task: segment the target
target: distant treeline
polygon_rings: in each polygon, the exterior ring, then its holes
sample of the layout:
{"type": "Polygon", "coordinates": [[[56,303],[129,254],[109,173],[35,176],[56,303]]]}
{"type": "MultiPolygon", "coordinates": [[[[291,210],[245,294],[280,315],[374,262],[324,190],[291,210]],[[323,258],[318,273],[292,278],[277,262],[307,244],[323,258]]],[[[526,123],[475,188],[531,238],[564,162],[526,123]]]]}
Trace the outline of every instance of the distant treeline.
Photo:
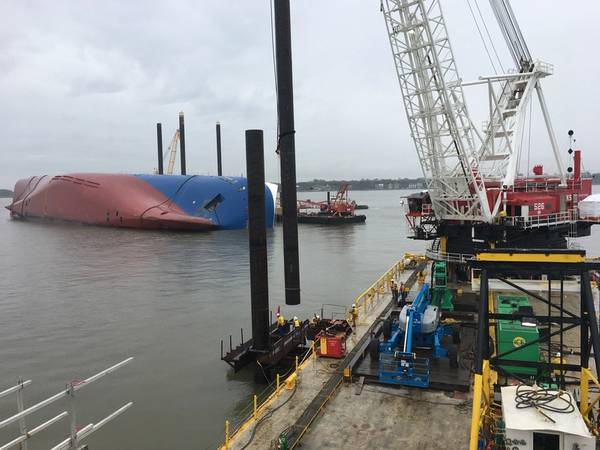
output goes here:
{"type": "MultiPolygon", "coordinates": [[[[315,179],[311,181],[299,182],[297,184],[299,191],[337,191],[342,183],[349,183],[349,190],[381,190],[404,189],[425,189],[425,181],[422,177],[419,178],[378,179],[380,178],[370,179],[350,180],[346,181],[340,180],[333,180],[315,179]]],[[[586,177],[592,176],[593,184],[600,184],[600,173],[589,174],[589,172],[582,175],[586,177]]]]}
{"type": "Polygon", "coordinates": [[[14,193],[10,190],[6,189],[0,189],[0,198],[12,198],[13,194],[14,193]]]}
{"type": "Polygon", "coordinates": [[[383,179],[376,178],[370,179],[350,180],[346,181],[340,180],[331,180],[317,179],[310,181],[296,183],[299,191],[337,191],[342,183],[349,183],[349,190],[381,190],[404,189],[420,189],[424,188],[425,184],[424,178],[411,178],[383,179]]]}

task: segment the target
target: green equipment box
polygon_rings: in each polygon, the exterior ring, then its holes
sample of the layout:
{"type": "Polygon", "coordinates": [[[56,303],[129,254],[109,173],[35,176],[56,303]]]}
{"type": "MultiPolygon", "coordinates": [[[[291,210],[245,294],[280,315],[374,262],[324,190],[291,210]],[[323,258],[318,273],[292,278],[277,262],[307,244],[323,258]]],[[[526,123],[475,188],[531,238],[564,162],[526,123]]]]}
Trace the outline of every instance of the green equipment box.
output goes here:
{"type": "MultiPolygon", "coordinates": [[[[498,320],[497,327],[497,353],[498,355],[524,345],[539,338],[539,332],[537,326],[526,326],[522,325],[521,320],[498,320]]],[[[498,313],[505,314],[512,314],[518,311],[520,307],[531,307],[527,297],[522,296],[504,295],[497,296],[497,303],[496,308],[498,313]]],[[[540,358],[540,354],[539,343],[536,343],[508,355],[504,358],[519,361],[539,362],[540,358]]],[[[507,371],[516,375],[537,376],[537,368],[531,367],[521,367],[509,365],[502,366],[507,371]]]]}

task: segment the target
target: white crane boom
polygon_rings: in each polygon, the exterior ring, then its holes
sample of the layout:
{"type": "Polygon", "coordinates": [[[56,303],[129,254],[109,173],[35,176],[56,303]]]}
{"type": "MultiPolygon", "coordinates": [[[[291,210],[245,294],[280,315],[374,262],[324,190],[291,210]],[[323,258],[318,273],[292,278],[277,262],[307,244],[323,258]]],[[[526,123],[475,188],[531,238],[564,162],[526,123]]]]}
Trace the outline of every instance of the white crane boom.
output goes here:
{"type": "Polygon", "coordinates": [[[484,182],[479,171],[478,155],[474,138],[474,128],[469,116],[439,0],[382,0],[381,9],[384,15],[410,129],[425,178],[435,214],[438,219],[480,221],[490,222],[492,218],[484,182]]]}

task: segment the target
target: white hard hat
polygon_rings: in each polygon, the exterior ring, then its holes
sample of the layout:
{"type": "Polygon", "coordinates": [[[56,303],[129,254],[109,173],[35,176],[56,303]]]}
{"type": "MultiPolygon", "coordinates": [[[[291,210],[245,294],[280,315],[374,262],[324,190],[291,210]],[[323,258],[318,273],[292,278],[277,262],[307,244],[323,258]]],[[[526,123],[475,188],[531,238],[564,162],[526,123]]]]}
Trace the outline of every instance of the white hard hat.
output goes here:
{"type": "Polygon", "coordinates": [[[353,302],[352,307],[355,307],[357,305],[354,303],[353,302]]]}
{"type": "Polygon", "coordinates": [[[297,316],[294,316],[293,320],[294,318],[294,320],[298,320],[297,316]]]}
{"type": "Polygon", "coordinates": [[[315,316],[317,317],[315,318],[320,319],[320,316],[318,315],[315,316]]]}
{"type": "Polygon", "coordinates": [[[278,312],[277,311],[276,316],[280,316],[280,313],[278,312]]]}

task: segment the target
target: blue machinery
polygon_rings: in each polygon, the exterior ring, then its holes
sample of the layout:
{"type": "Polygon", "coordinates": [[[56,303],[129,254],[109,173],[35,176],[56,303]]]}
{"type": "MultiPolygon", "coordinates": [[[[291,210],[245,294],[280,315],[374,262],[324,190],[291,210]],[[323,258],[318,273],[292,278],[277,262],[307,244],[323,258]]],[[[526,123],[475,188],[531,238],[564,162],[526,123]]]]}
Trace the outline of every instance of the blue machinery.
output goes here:
{"type": "Polygon", "coordinates": [[[392,322],[392,333],[389,339],[379,344],[379,380],[384,383],[397,384],[418,387],[429,387],[430,357],[418,357],[412,350],[417,347],[431,349],[433,358],[439,358],[450,357],[452,367],[456,361],[456,350],[453,346],[449,355],[449,349],[442,346],[443,336],[453,336],[453,327],[439,324],[441,311],[439,305],[432,304],[429,284],[425,283],[421,288],[412,304],[404,307],[401,312],[398,321],[392,322]]]}

